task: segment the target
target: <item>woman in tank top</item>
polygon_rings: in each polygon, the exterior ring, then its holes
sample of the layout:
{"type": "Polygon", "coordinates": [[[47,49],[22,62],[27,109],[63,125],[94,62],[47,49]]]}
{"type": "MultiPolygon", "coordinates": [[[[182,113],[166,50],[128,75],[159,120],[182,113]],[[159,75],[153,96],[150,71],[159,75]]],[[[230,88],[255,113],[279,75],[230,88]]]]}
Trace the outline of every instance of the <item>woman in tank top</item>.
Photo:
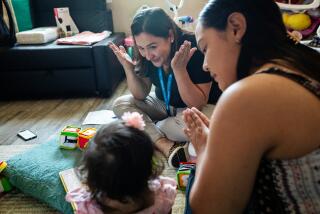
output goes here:
{"type": "Polygon", "coordinates": [[[320,83],[320,57],[319,53],[297,42],[288,35],[282,21],[280,10],[273,0],[250,1],[246,0],[211,0],[201,12],[196,32],[198,46],[205,56],[203,67],[218,83],[223,93],[217,104],[210,121],[195,108],[185,110],[184,117],[187,127],[185,131],[194,145],[197,153],[197,167],[189,185],[187,212],[203,213],[320,213],[320,83]]]}

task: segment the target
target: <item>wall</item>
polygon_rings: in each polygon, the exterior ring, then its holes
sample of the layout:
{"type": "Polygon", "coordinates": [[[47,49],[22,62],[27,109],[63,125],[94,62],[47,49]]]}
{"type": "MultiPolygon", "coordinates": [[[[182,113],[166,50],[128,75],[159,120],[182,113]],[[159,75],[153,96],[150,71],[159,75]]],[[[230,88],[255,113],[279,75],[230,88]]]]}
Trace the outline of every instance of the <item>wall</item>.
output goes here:
{"type": "MultiPolygon", "coordinates": [[[[114,30],[117,32],[126,32],[127,35],[130,34],[130,24],[135,13],[137,9],[141,6],[145,4],[149,6],[157,6],[162,8],[166,10],[169,14],[173,14],[169,9],[167,5],[164,0],[114,0],[107,5],[112,9],[113,14],[114,30]]],[[[185,0],[183,8],[179,10],[179,16],[187,15],[191,15],[192,17],[196,18],[203,7],[209,0],[185,0]]],[[[180,0],[172,0],[171,2],[176,3],[174,4],[179,4],[180,0]]]]}

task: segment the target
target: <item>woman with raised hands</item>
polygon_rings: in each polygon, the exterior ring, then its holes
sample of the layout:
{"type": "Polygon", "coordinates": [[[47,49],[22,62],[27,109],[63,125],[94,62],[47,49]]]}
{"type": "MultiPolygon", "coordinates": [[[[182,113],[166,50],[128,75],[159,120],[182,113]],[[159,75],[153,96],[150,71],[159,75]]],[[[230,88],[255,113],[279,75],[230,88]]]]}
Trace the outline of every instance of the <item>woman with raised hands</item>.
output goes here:
{"type": "Polygon", "coordinates": [[[201,109],[208,103],[212,80],[209,74],[202,70],[203,54],[196,47],[195,36],[180,29],[170,17],[160,8],[154,8],[148,8],[139,10],[133,19],[131,26],[131,30],[135,46],[135,62],[130,58],[122,46],[118,47],[112,43],[110,46],[123,66],[126,75],[128,87],[131,94],[120,97],[113,103],[113,111],[118,117],[125,112],[131,112],[136,111],[143,115],[146,123],[146,130],[157,147],[168,159],[169,166],[178,167],[179,163],[187,160],[188,154],[186,150],[187,144],[174,141],[185,141],[186,139],[183,130],[182,110],[188,107],[194,106],[201,109]],[[172,119],[170,123],[161,123],[156,126],[155,122],[167,119],[172,119]],[[155,87],[155,92],[150,92],[153,84],[155,87]],[[168,132],[175,136],[174,138],[168,136],[168,132]]]}

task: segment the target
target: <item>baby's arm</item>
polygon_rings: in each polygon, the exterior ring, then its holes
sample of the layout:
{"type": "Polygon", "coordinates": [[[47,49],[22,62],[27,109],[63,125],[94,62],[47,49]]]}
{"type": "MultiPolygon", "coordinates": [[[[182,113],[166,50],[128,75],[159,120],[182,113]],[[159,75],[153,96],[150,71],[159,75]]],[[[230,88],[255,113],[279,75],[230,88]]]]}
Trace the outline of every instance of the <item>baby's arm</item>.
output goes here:
{"type": "Polygon", "coordinates": [[[87,191],[83,186],[72,191],[67,193],[66,198],[65,198],[68,202],[76,204],[76,209],[75,213],[78,214],[88,214],[92,213],[99,214],[103,214],[103,213],[96,201],[91,198],[91,193],[87,191]]]}

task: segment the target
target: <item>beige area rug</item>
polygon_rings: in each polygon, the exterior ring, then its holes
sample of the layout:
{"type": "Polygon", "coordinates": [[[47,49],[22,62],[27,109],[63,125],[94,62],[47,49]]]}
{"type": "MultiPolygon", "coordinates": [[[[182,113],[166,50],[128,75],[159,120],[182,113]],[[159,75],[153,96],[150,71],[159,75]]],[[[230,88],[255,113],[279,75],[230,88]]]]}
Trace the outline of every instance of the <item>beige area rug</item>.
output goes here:
{"type": "MultiPolygon", "coordinates": [[[[24,194],[17,190],[14,190],[9,193],[4,194],[0,195],[0,214],[57,214],[60,213],[43,203],[38,200],[24,194]]],[[[0,160],[6,160],[15,155],[25,151],[32,148],[35,145],[0,145],[0,160]]],[[[185,201],[185,193],[179,190],[172,210],[172,214],[180,214],[184,213],[185,201]]],[[[174,169],[170,169],[167,165],[162,175],[174,178],[176,177],[176,172],[174,169]]]]}

